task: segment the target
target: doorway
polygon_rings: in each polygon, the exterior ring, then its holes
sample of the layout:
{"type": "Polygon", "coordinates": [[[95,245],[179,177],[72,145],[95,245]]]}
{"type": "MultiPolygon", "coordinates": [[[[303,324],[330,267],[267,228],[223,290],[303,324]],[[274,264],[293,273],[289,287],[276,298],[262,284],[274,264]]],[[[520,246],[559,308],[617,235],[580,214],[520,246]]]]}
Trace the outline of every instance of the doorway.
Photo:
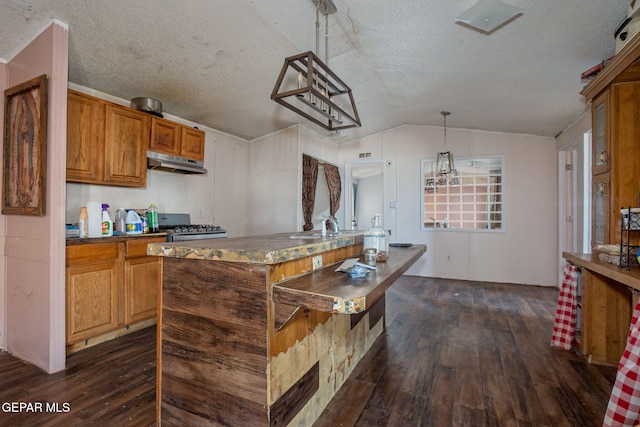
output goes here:
{"type": "Polygon", "coordinates": [[[383,195],[384,183],[384,161],[380,160],[373,160],[369,161],[357,161],[345,163],[345,228],[355,230],[365,230],[369,228],[371,219],[374,214],[382,214],[384,207],[383,195]]]}

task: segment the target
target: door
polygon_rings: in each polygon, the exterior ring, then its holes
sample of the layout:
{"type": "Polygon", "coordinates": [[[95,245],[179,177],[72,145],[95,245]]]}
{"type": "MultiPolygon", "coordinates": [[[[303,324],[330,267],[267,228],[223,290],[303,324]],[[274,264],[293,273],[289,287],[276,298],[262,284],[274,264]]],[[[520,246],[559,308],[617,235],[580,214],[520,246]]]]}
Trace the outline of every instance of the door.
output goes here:
{"type": "Polygon", "coordinates": [[[576,219],[578,200],[577,177],[578,162],[577,161],[577,144],[574,144],[564,151],[563,190],[564,194],[562,207],[563,213],[562,221],[563,225],[563,244],[562,251],[571,252],[579,252],[577,240],[578,236],[578,222],[576,219]]]}

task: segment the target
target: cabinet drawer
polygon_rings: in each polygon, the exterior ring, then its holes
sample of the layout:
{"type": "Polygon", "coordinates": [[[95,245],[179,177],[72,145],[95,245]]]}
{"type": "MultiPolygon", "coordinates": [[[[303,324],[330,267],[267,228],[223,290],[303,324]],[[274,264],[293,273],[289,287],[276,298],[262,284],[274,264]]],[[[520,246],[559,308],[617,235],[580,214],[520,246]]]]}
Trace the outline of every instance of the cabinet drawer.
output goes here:
{"type": "Polygon", "coordinates": [[[126,258],[147,256],[147,246],[149,243],[166,242],[166,237],[157,237],[155,238],[138,238],[135,240],[125,241],[125,256],[126,258]]]}
{"type": "Polygon", "coordinates": [[[101,260],[118,259],[118,243],[97,243],[95,244],[83,244],[70,246],[66,247],[66,264],[68,265],[72,262],[85,262],[101,260]]]}

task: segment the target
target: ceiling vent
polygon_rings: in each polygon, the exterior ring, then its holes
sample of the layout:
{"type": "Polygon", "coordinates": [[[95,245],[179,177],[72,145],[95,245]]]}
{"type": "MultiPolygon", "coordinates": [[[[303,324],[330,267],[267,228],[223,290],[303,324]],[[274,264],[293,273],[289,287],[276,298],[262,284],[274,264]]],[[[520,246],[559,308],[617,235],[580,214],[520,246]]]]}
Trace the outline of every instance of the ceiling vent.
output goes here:
{"type": "Polygon", "coordinates": [[[456,18],[455,21],[461,24],[486,34],[489,34],[511,21],[523,13],[523,9],[506,3],[500,0],[479,0],[476,4],[456,18]]]}

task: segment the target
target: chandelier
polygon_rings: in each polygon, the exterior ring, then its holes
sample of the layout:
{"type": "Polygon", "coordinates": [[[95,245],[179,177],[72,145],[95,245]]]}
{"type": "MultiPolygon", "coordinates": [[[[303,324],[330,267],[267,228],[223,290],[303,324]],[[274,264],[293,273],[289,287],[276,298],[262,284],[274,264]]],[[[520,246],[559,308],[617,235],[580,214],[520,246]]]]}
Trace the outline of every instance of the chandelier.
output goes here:
{"type": "MultiPolygon", "coordinates": [[[[440,185],[458,185],[458,174],[455,168],[452,153],[448,151],[437,152],[436,163],[436,173],[439,178],[438,183],[440,185]]],[[[444,145],[446,150],[446,119],[451,113],[447,111],[442,111],[439,113],[443,116],[444,126],[443,124],[444,134],[444,145]]]]}
{"type": "Polygon", "coordinates": [[[321,12],[325,17],[325,61],[320,60],[316,53],[309,51],[286,58],[271,95],[271,99],[327,130],[331,132],[336,132],[343,129],[362,126],[360,120],[351,89],[328,67],[328,15],[335,13],[337,9],[331,0],[312,0],[316,7],[316,52],[319,52],[319,16],[321,12]]]}

